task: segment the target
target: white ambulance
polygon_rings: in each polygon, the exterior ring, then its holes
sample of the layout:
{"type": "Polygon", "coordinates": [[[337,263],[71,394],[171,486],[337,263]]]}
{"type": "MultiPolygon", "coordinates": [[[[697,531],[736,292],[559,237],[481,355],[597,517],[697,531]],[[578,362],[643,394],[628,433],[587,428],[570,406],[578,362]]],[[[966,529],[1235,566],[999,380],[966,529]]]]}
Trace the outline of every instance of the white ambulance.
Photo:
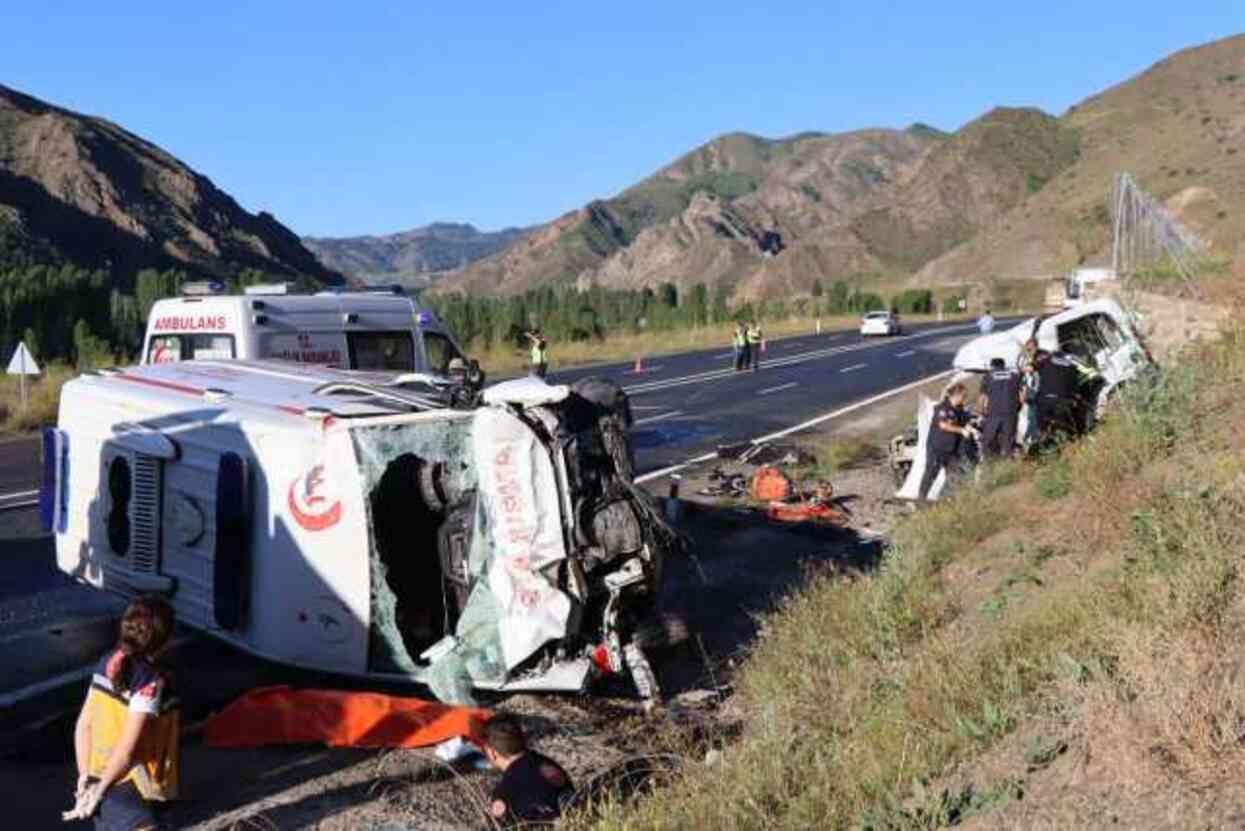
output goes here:
{"type": "Polygon", "coordinates": [[[419,307],[397,287],[363,291],[323,292],[312,295],[289,294],[286,284],[249,286],[243,295],[225,295],[220,283],[187,283],[180,297],[157,300],[151,309],[140,363],[155,364],[197,359],[273,359],[361,370],[444,373],[453,358],[462,356],[461,350],[433,313],[419,307]]]}
{"type": "Polygon", "coordinates": [[[77,579],[124,596],[153,592],[169,597],[181,622],[264,658],[317,670],[422,682],[445,700],[467,700],[472,688],[580,690],[595,671],[625,671],[650,695],[657,689],[634,632],[653,617],[663,556],[677,539],[632,480],[627,396],[608,381],[588,380],[567,388],[525,378],[480,390],[438,376],[356,372],[282,362],[195,360],[90,372],[64,385],[57,427],[45,431],[41,514],[54,536],[58,568],[77,579]]]}

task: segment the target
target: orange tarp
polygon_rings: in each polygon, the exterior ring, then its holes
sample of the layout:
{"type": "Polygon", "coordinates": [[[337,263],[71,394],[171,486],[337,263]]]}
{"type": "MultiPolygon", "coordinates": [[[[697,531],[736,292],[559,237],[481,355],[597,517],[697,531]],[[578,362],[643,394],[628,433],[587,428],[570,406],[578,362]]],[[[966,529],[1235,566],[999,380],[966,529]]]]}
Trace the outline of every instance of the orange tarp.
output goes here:
{"type": "Polygon", "coordinates": [[[296,690],[284,685],[253,690],[241,696],[208,720],[205,733],[209,745],[220,747],[252,747],[276,744],[321,743],[334,747],[386,747],[409,748],[432,746],[457,736],[479,743],[481,726],[491,717],[490,711],[413,698],[390,696],[376,693],[320,690],[296,690]]]}
{"type": "Polygon", "coordinates": [[[766,508],[766,513],[771,519],[790,522],[817,521],[840,525],[847,525],[847,517],[839,510],[825,503],[813,502],[791,503],[773,502],[766,508]]]}

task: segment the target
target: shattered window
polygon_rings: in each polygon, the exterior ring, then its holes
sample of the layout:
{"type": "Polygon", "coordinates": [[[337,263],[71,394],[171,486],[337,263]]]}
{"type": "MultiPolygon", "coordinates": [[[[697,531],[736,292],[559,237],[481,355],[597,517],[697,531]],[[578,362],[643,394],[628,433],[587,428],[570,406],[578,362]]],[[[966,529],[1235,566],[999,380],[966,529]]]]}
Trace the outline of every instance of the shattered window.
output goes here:
{"type": "Polygon", "coordinates": [[[368,508],[371,597],[369,667],[372,671],[410,673],[417,671],[420,654],[453,630],[460,610],[450,570],[455,566],[442,555],[441,532],[447,518],[473,497],[476,481],[471,459],[471,418],[459,417],[388,425],[358,426],[351,431],[368,508]]]}

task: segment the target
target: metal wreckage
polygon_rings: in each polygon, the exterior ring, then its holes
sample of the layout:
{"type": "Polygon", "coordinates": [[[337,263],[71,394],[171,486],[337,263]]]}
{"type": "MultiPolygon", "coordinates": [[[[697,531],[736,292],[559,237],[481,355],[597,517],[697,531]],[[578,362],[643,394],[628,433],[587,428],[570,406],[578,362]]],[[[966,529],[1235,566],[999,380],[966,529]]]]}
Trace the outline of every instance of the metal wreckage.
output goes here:
{"type": "Polygon", "coordinates": [[[527,378],[482,389],[482,378],[369,373],[259,361],[191,361],[89,373],[64,386],[58,425],[44,434],[43,521],[55,534],[59,568],[83,581],[125,595],[154,591],[169,597],[181,621],[261,657],[297,666],[352,675],[423,682],[443,701],[470,702],[473,689],[579,691],[601,672],[628,673],[645,698],[660,694],[641,645],[645,632],[662,631],[657,605],[663,562],[682,542],[633,480],[629,404],[620,387],[597,378],[562,387],[527,378]]]}

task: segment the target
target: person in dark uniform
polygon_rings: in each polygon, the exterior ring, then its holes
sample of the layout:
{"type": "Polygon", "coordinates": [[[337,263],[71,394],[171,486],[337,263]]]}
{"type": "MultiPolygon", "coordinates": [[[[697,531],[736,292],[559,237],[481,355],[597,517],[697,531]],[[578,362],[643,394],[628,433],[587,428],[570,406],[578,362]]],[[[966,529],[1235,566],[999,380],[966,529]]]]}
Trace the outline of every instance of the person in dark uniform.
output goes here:
{"type": "Polygon", "coordinates": [[[516,716],[500,714],[491,718],[484,728],[484,754],[491,764],[504,773],[493,792],[490,809],[493,820],[502,827],[527,827],[534,824],[553,824],[561,814],[563,801],[573,793],[573,786],[567,773],[560,765],[542,754],[528,748],[522,727],[516,716]]]}
{"type": "Polygon", "coordinates": [[[957,382],[949,386],[943,398],[935,407],[926,442],[926,464],[918,492],[918,500],[925,500],[939,472],[946,469],[949,476],[960,469],[960,439],[971,438],[972,430],[967,424],[968,419],[964,409],[966,390],[964,384],[957,382]]]}
{"type": "Polygon", "coordinates": [[[1021,379],[1017,372],[1007,369],[1005,360],[996,357],[990,361],[990,371],[983,384],[983,391],[987,400],[981,432],[981,450],[984,457],[998,458],[1011,456],[1014,450],[1019,410],[1023,398],[1021,379]]]}
{"type": "Polygon", "coordinates": [[[1038,396],[1037,405],[1038,419],[1042,430],[1041,441],[1049,441],[1058,434],[1073,435],[1079,433],[1077,413],[1080,373],[1075,362],[1066,355],[1039,350],[1035,362],[1038,378],[1038,396]]]}

